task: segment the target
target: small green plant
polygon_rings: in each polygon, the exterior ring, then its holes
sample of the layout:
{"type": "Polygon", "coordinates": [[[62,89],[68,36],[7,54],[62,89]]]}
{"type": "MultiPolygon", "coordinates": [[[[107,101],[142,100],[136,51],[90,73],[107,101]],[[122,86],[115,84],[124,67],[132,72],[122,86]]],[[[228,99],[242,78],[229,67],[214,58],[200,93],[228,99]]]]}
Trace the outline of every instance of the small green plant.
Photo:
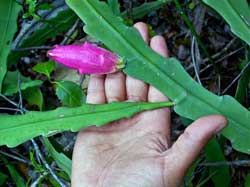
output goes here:
{"type": "Polygon", "coordinates": [[[37,0],[25,0],[25,4],[27,7],[27,11],[23,14],[23,18],[25,19],[30,17],[34,17],[33,18],[38,20],[42,18],[37,14],[37,10],[38,6],[37,8],[38,3],[37,0]]]}

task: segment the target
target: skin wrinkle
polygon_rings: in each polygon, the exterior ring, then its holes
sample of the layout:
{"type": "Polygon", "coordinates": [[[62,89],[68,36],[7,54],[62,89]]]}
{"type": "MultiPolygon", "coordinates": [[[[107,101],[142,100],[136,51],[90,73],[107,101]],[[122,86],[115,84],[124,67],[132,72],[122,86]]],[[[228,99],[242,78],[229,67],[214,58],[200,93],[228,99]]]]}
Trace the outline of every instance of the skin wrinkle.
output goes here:
{"type": "Polygon", "coordinates": [[[132,101],[146,101],[146,98],[145,98],[141,96],[129,94],[128,96],[127,94],[127,100],[132,101]]]}
{"type": "Polygon", "coordinates": [[[92,147],[96,147],[99,154],[101,154],[107,152],[108,152],[115,149],[116,145],[114,145],[111,143],[97,143],[89,146],[92,147]]]}
{"type": "Polygon", "coordinates": [[[157,136],[158,135],[154,135],[156,136],[154,137],[152,139],[159,149],[158,149],[160,153],[161,153],[167,150],[168,148],[169,150],[169,143],[168,143],[166,138],[163,138],[165,137],[159,133],[156,134],[160,134],[160,135],[157,136]]]}
{"type": "Polygon", "coordinates": [[[104,91],[104,89],[94,88],[90,89],[92,88],[88,88],[88,92],[87,90],[88,93],[86,94],[90,94],[102,92],[104,91]]]}
{"type": "MultiPolygon", "coordinates": [[[[131,141],[131,145],[127,147],[127,149],[123,152],[119,152],[115,155],[107,162],[102,171],[102,173],[98,179],[99,179],[97,183],[104,187],[105,186],[103,181],[105,181],[106,174],[104,173],[108,173],[106,171],[110,168],[112,168],[112,162],[114,163],[120,161],[118,162],[122,162],[123,159],[120,159],[124,156],[122,155],[126,155],[126,150],[128,150],[132,147],[137,145],[141,143],[139,142],[145,139],[151,139],[150,143],[154,142],[153,143],[157,142],[164,146],[166,146],[161,143],[163,143],[160,137],[156,135],[159,133],[149,133],[145,135],[140,137],[136,137],[127,142],[129,145],[131,141]]],[[[123,143],[117,145],[115,145],[110,149],[109,150],[115,149],[115,147],[123,147],[123,143]]],[[[108,150],[103,150],[98,154],[103,154],[108,150]]],[[[147,157],[143,157],[139,155],[137,155],[137,157],[143,159],[147,158],[147,157]]],[[[156,156],[156,159],[154,160],[162,159],[161,156],[156,156]]],[[[154,158],[151,155],[147,156],[152,159],[154,158]]],[[[158,151],[158,153],[162,153],[164,151],[158,151]]],[[[156,148],[153,148],[153,150],[156,150],[156,148]]],[[[127,159],[129,159],[125,157],[125,161],[127,159]]],[[[95,146],[97,145],[93,145],[91,146],[95,146]]],[[[99,144],[98,146],[100,146],[99,144]]],[[[142,154],[144,154],[143,152],[142,154]]],[[[152,147],[151,148],[152,150],[152,147]]]]}
{"type": "MultiPolygon", "coordinates": [[[[162,156],[147,156],[141,157],[141,155],[137,155],[137,157],[140,157],[140,160],[144,160],[145,158],[145,160],[149,158],[154,160],[158,162],[160,161],[157,160],[162,160],[164,159],[160,157],[162,156]]],[[[151,185],[147,185],[151,187],[155,181],[150,180],[151,175],[149,175],[148,180],[149,180],[151,185]]],[[[138,175],[142,177],[140,178],[145,178],[145,174],[147,173],[143,173],[143,175],[141,175],[138,173],[134,173],[135,176],[138,175]]],[[[132,174],[134,174],[130,172],[127,173],[123,172],[127,175],[124,176],[128,176],[127,177],[132,174]]],[[[120,159],[119,162],[122,162],[123,160],[127,160],[130,158],[126,158],[124,159],[120,159]]],[[[118,173],[116,171],[113,175],[112,173],[112,177],[114,177],[114,174],[118,173]]],[[[163,177],[161,173],[161,178],[163,178],[163,177]]],[[[129,159],[131,160],[134,158],[129,159]]],[[[134,162],[136,162],[135,159],[134,162]]],[[[161,164],[162,162],[162,161],[160,162],[161,164]]],[[[119,176],[119,174],[116,175],[119,176]]],[[[122,173],[121,171],[120,174],[122,173]]]]}
{"type": "MultiPolygon", "coordinates": [[[[105,180],[105,176],[106,176],[108,172],[105,173],[105,171],[107,171],[110,166],[110,169],[115,162],[116,164],[115,160],[116,162],[120,156],[121,155],[122,155],[126,152],[135,144],[136,144],[136,141],[134,141],[131,145],[131,147],[129,146],[122,152],[119,151],[119,148],[117,154],[112,157],[111,158],[104,166],[103,171],[101,173],[100,177],[98,177],[97,185],[98,184],[100,184],[100,187],[104,187],[104,185],[101,185],[105,183],[103,182],[102,184],[102,180],[103,181],[105,180]],[[100,179],[104,178],[103,179],[103,180],[100,179]]],[[[119,147],[123,144],[116,146],[119,147]]],[[[133,141],[133,139],[129,141],[129,142],[133,141]]],[[[136,139],[135,137],[134,139],[136,139]]]]}

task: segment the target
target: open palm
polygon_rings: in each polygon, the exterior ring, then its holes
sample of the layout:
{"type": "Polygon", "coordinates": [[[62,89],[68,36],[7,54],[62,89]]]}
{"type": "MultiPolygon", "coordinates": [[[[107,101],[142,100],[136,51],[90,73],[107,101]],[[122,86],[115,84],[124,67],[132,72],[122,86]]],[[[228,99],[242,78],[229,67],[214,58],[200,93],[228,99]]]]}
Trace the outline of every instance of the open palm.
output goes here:
{"type": "MultiPolygon", "coordinates": [[[[72,181],[72,187],[171,187],[178,186],[181,182],[187,170],[210,138],[225,126],[227,120],[223,117],[218,115],[213,115],[205,117],[199,119],[189,126],[173,145],[171,145],[170,138],[170,126],[171,124],[169,107],[155,110],[143,112],[127,119],[123,119],[108,124],[102,127],[91,127],[85,130],[81,131],[78,135],[73,154],[72,181]]],[[[166,97],[153,87],[148,85],[143,82],[124,75],[121,71],[116,73],[107,75],[92,75],[89,82],[87,100],[88,103],[100,104],[108,102],[119,101],[145,101],[150,102],[167,101],[166,97]]],[[[160,36],[155,36],[150,41],[146,24],[138,22],[135,26],[142,36],[146,43],[150,44],[150,47],[161,55],[166,57],[168,56],[167,47],[164,38],[160,36]]]]}

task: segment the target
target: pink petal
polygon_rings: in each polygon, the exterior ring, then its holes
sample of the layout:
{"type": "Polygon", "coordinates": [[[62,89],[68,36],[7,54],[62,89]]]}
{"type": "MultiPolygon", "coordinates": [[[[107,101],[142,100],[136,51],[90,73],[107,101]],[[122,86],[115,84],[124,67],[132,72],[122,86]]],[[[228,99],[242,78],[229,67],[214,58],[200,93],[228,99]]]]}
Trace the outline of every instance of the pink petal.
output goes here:
{"type": "Polygon", "coordinates": [[[82,74],[103,74],[112,73],[118,70],[118,65],[120,65],[121,61],[118,55],[115,54],[107,50],[91,44],[87,42],[86,42],[82,45],[70,45],[60,46],[56,45],[54,49],[48,51],[48,57],[59,63],[64,65],[70,68],[76,69],[82,74]]]}

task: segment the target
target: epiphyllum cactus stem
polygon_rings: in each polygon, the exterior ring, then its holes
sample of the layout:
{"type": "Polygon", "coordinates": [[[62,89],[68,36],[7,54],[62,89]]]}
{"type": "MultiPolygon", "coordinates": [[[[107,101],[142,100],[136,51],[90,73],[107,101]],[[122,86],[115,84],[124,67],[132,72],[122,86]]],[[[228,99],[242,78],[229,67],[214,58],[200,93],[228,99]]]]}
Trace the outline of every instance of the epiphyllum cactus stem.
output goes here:
{"type": "Polygon", "coordinates": [[[62,46],[56,45],[53,50],[49,50],[47,54],[49,58],[50,58],[55,61],[68,67],[71,68],[78,70],[80,74],[106,74],[113,73],[125,67],[125,60],[118,56],[118,55],[107,50],[94,45],[87,42],[83,43],[85,44],[79,45],[66,45],[62,46]]]}

